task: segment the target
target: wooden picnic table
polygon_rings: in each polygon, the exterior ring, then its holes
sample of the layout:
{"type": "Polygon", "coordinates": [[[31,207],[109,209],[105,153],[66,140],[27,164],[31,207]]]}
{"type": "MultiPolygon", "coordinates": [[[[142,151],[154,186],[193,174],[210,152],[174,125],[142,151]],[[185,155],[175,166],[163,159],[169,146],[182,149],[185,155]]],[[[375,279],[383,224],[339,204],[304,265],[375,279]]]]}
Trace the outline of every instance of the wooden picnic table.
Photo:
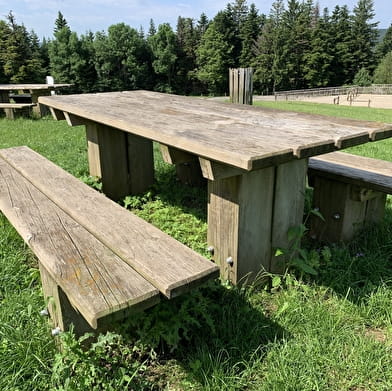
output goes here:
{"type": "MultiPolygon", "coordinates": [[[[3,103],[4,109],[6,113],[7,118],[13,118],[12,110],[17,108],[18,103],[11,105],[10,96],[11,93],[15,93],[17,97],[18,95],[23,96],[27,94],[31,99],[31,104],[33,112],[38,116],[42,116],[46,112],[38,105],[38,99],[40,96],[51,95],[51,92],[61,88],[69,87],[73,84],[29,84],[22,83],[18,84],[0,84],[0,104],[3,103]],[[10,103],[9,107],[5,107],[10,103]]],[[[26,102],[18,104],[20,108],[23,108],[22,104],[26,104],[26,102]]]]}
{"type": "Polygon", "coordinates": [[[86,125],[90,173],[101,177],[104,192],[113,199],[145,190],[153,182],[153,165],[152,140],[160,142],[165,160],[176,164],[187,161],[198,161],[204,177],[208,179],[208,243],[213,249],[213,257],[221,269],[222,277],[236,283],[252,272],[252,278],[263,268],[270,272],[281,271],[280,258],[275,256],[276,248],[288,248],[287,232],[290,227],[301,225],[303,217],[308,157],[355,145],[392,137],[392,125],[291,112],[247,106],[226,104],[210,100],[144,91],[118,92],[40,97],[39,102],[50,107],[53,116],[58,120],[66,119],[71,126],[86,125]]]}

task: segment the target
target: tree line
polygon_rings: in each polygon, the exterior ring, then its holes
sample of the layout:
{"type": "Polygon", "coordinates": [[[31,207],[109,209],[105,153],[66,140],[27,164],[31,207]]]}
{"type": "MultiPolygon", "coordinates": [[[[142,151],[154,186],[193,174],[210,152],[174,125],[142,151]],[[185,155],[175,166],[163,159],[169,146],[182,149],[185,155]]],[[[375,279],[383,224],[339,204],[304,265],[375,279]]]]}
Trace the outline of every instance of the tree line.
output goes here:
{"type": "Polygon", "coordinates": [[[350,84],[391,83],[392,45],[392,23],[382,40],[378,42],[378,22],[372,21],[375,15],[373,0],[359,0],[351,13],[346,5],[335,7],[331,12],[326,8],[321,11],[313,0],[275,0],[268,15],[260,14],[254,4],[248,5],[246,0],[236,0],[230,3],[211,20],[203,13],[198,20],[179,16],[175,31],[167,22],[156,26],[151,19],[148,31],[138,30],[124,23],[111,25],[107,31],[91,32],[78,36],[70,27],[60,11],[55,21],[53,38],[40,41],[35,33],[18,24],[11,11],[5,20],[0,20],[0,83],[33,82],[42,82],[46,74],[51,74],[56,82],[73,83],[72,92],[86,92],[145,89],[183,94],[222,94],[228,91],[228,68],[253,67],[255,91],[263,94],[283,90],[345,85],[350,84]]]}

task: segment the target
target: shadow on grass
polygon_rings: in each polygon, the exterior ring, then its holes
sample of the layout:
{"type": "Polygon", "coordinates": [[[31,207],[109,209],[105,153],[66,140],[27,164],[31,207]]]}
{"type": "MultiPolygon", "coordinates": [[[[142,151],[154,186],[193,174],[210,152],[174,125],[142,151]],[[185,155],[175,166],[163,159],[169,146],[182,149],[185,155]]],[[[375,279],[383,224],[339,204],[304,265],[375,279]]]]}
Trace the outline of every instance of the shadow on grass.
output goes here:
{"type": "MultiPolygon", "coordinates": [[[[254,294],[251,288],[224,287],[217,281],[212,281],[194,290],[170,301],[164,300],[158,305],[134,317],[119,327],[124,338],[136,338],[145,346],[153,346],[158,353],[162,364],[173,358],[182,367],[181,372],[186,374],[187,378],[204,386],[212,386],[214,381],[227,381],[231,383],[231,389],[239,389],[247,370],[260,364],[273,344],[280,340],[290,339],[289,333],[268,318],[262,303],[252,304],[251,298],[254,294]]],[[[164,365],[151,376],[156,376],[164,384],[170,374],[166,373],[168,367],[164,365]]]]}
{"type": "Polygon", "coordinates": [[[354,303],[358,304],[386,283],[392,283],[392,209],[387,207],[385,217],[382,223],[370,226],[359,232],[351,242],[345,244],[329,245],[332,253],[331,259],[327,264],[321,265],[318,277],[314,279],[316,283],[328,286],[341,296],[346,297],[354,303]]]}

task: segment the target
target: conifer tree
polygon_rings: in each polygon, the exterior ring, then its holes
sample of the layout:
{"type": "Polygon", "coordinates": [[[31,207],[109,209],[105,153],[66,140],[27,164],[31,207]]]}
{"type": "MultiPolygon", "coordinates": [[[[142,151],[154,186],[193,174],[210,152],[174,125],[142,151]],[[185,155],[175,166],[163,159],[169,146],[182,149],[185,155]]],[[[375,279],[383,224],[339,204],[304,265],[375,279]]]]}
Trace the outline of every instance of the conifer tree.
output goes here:
{"type": "Polygon", "coordinates": [[[212,94],[220,94],[228,91],[228,71],[231,60],[231,55],[234,47],[227,41],[222,33],[217,28],[216,23],[214,20],[209,26],[202,38],[199,46],[197,49],[197,65],[196,76],[205,86],[208,92],[212,94]]]}
{"type": "Polygon", "coordinates": [[[391,25],[387,30],[381,42],[377,45],[376,50],[376,56],[379,61],[388,53],[392,50],[392,23],[391,25]]]}
{"type": "Polygon", "coordinates": [[[372,22],[375,15],[373,0],[359,0],[353,11],[353,34],[355,38],[352,49],[354,56],[354,70],[353,77],[362,67],[372,72],[375,67],[375,55],[374,48],[377,41],[378,33],[377,26],[379,22],[372,22]]]}
{"type": "Polygon", "coordinates": [[[153,56],[152,65],[155,72],[159,79],[156,88],[161,91],[169,92],[173,91],[173,78],[175,71],[176,62],[178,57],[178,49],[176,36],[168,22],[163,24],[159,25],[156,34],[149,37],[148,42],[153,56]]]}

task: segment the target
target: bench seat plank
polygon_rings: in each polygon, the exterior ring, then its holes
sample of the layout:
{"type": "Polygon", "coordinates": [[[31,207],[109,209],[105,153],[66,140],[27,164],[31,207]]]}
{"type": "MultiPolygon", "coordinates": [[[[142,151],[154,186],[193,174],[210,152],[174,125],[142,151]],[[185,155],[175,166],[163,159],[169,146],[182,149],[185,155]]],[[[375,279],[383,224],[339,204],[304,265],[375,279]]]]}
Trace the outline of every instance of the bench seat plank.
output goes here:
{"type": "Polygon", "coordinates": [[[36,106],[36,104],[32,103],[0,103],[0,108],[9,109],[16,109],[27,108],[36,106]]]}
{"type": "Polygon", "coordinates": [[[77,308],[92,328],[97,328],[97,320],[110,314],[129,307],[143,309],[155,304],[159,301],[159,292],[148,282],[85,229],[65,213],[0,157],[0,209],[39,258],[41,264],[62,289],[73,306],[77,308]]]}
{"type": "Polygon", "coordinates": [[[3,158],[56,204],[133,268],[167,297],[171,298],[208,279],[219,275],[219,268],[213,263],[133,214],[129,212],[103,195],[90,188],[74,177],[25,146],[0,150],[0,156],[3,158]]]}
{"type": "Polygon", "coordinates": [[[390,194],[392,193],[392,162],[385,161],[341,152],[334,152],[309,159],[309,175],[320,175],[327,178],[348,183],[373,190],[390,194]]]}

